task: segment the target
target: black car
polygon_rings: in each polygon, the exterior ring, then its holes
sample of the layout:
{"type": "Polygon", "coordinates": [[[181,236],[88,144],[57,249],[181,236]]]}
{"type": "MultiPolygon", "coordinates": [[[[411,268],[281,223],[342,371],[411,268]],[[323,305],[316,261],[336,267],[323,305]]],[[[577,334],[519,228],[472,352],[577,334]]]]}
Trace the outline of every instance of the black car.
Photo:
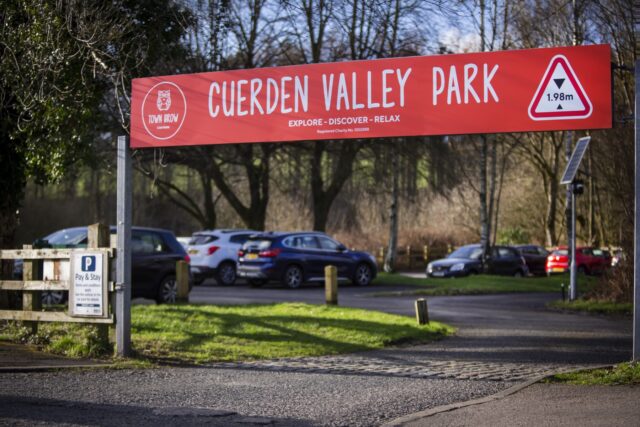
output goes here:
{"type": "Polygon", "coordinates": [[[343,245],[323,233],[314,232],[273,233],[262,233],[251,236],[239,252],[238,276],[249,280],[253,286],[261,285],[271,280],[279,281],[288,288],[298,288],[305,282],[324,281],[325,277],[324,268],[329,265],[336,266],[338,273],[338,280],[348,280],[359,286],[367,286],[375,277],[377,272],[375,259],[371,254],[349,250],[343,245]]]}
{"type": "MultiPolygon", "coordinates": [[[[183,260],[190,262],[187,253],[171,231],[162,229],[138,227],[132,227],[132,298],[145,298],[154,299],[159,303],[174,302],[177,294],[176,267],[176,261],[183,260]]],[[[34,247],[43,248],[86,248],[88,240],[87,233],[87,227],[74,227],[60,230],[34,242],[34,247]]],[[[43,304],[58,304],[64,302],[67,297],[66,292],[62,291],[55,292],[51,291],[42,293],[43,304]]],[[[112,235],[116,235],[116,227],[111,227],[110,231],[112,235]]],[[[48,274],[46,266],[43,267],[43,275],[48,274]]]]}
{"type": "Polygon", "coordinates": [[[461,277],[473,274],[478,274],[485,271],[490,274],[504,275],[508,275],[520,277],[528,274],[528,270],[525,261],[518,251],[514,248],[509,246],[496,246],[492,247],[486,260],[486,268],[483,268],[483,264],[481,259],[482,251],[480,244],[473,244],[460,247],[443,259],[434,261],[428,264],[426,271],[427,277],[461,277]]]}
{"type": "Polygon", "coordinates": [[[546,264],[549,253],[545,248],[535,245],[517,245],[516,248],[524,258],[530,273],[536,275],[546,275],[546,264]]]}

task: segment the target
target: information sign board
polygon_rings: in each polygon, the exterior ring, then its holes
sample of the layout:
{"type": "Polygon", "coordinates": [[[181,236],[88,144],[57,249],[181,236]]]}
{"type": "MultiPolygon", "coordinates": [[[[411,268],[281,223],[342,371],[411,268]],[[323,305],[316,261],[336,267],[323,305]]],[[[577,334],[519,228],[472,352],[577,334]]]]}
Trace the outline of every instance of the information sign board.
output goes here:
{"type": "Polygon", "coordinates": [[[238,70],[134,79],[132,84],[131,147],[138,148],[253,142],[269,142],[424,135],[441,135],[610,128],[612,124],[610,46],[606,45],[582,46],[396,58],[238,70]]]}
{"type": "Polygon", "coordinates": [[[108,294],[107,285],[107,273],[106,268],[108,264],[105,253],[101,252],[74,252],[71,256],[71,280],[69,294],[69,299],[70,315],[76,317],[107,317],[107,298],[108,294]]]}

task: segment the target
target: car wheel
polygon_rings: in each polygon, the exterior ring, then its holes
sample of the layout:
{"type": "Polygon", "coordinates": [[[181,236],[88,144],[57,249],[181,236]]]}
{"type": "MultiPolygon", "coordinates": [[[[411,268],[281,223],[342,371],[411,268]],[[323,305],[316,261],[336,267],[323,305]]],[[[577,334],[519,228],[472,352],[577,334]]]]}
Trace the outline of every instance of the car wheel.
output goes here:
{"type": "Polygon", "coordinates": [[[216,272],[215,278],[218,284],[225,286],[230,286],[234,284],[236,280],[236,268],[234,264],[230,262],[223,262],[218,268],[216,272]]]}
{"type": "Polygon", "coordinates": [[[262,279],[250,279],[249,281],[249,285],[252,287],[260,287],[266,284],[267,282],[266,280],[262,279]]]}
{"type": "Polygon", "coordinates": [[[177,281],[175,276],[167,276],[162,280],[158,289],[156,300],[158,304],[169,303],[175,303],[177,298],[177,281]]]}
{"type": "Polygon", "coordinates": [[[577,273],[581,274],[585,274],[585,275],[589,274],[585,266],[581,265],[577,267],[577,273]]]}
{"type": "Polygon", "coordinates": [[[354,283],[359,286],[367,286],[371,283],[372,277],[372,271],[371,267],[367,264],[362,263],[357,266],[355,272],[354,283]]]}
{"type": "Polygon", "coordinates": [[[49,306],[53,305],[62,304],[66,299],[65,292],[61,291],[43,291],[41,294],[41,299],[42,305],[49,306]]]}
{"type": "Polygon", "coordinates": [[[283,276],[282,283],[287,287],[293,289],[298,288],[302,285],[303,281],[303,271],[299,266],[295,265],[290,265],[285,271],[283,276]]]}
{"type": "Polygon", "coordinates": [[[518,269],[514,274],[513,277],[520,278],[524,277],[523,276],[523,274],[522,270],[518,269]]]}

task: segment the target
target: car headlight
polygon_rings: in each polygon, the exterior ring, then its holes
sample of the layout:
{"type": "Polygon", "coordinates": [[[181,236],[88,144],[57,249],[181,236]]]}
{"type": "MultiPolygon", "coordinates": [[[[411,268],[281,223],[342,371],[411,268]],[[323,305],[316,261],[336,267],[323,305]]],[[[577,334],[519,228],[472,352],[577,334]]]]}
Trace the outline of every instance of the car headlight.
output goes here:
{"type": "Polygon", "coordinates": [[[427,273],[432,273],[433,269],[433,267],[431,263],[430,262],[427,266],[427,270],[426,268],[427,273]]]}
{"type": "Polygon", "coordinates": [[[465,264],[463,263],[456,263],[458,264],[454,264],[450,269],[450,271],[460,271],[464,270],[465,266],[465,264]]]}

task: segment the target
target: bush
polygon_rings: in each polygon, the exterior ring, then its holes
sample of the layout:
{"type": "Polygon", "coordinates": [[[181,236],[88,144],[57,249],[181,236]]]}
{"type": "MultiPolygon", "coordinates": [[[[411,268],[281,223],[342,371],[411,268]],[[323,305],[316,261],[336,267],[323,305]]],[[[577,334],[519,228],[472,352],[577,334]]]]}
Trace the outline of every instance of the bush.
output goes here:
{"type": "Polygon", "coordinates": [[[498,244],[506,245],[513,244],[523,244],[530,243],[531,239],[530,234],[526,231],[519,227],[511,227],[509,228],[501,229],[498,233],[497,239],[496,240],[498,244]]]}

